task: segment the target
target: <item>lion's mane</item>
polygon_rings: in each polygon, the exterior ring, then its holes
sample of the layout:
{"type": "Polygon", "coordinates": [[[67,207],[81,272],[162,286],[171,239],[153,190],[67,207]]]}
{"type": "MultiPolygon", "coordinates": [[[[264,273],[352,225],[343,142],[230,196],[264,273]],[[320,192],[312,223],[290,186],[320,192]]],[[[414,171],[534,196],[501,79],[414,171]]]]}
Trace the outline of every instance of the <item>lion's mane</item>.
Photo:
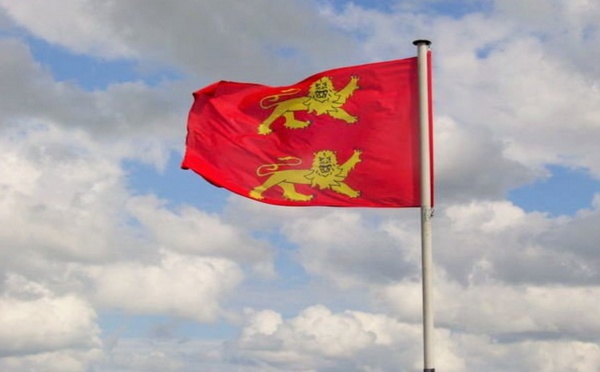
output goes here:
{"type": "Polygon", "coordinates": [[[342,106],[344,102],[340,102],[340,96],[335,89],[331,78],[327,77],[323,77],[311,84],[309,91],[308,98],[304,103],[307,107],[309,113],[314,112],[321,114],[325,112],[334,110],[342,106]]]}
{"type": "Polygon", "coordinates": [[[335,152],[328,150],[323,150],[316,153],[315,154],[311,168],[311,172],[305,177],[311,180],[311,187],[317,186],[321,189],[327,189],[340,184],[345,178],[345,177],[338,163],[337,156],[335,152]]]}

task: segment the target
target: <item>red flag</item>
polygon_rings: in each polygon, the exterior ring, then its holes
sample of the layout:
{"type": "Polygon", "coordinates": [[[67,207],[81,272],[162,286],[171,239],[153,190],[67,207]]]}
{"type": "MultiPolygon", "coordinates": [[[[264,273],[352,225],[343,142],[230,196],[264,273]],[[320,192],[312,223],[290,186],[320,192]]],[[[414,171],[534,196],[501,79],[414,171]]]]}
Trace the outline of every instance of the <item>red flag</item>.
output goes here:
{"type": "Polygon", "coordinates": [[[294,85],[279,87],[221,81],[193,93],[195,100],[189,114],[185,156],[182,163],[182,169],[191,169],[213,184],[249,198],[270,204],[296,206],[381,207],[420,207],[420,196],[418,78],[417,57],[341,68],[318,73],[294,85]]]}

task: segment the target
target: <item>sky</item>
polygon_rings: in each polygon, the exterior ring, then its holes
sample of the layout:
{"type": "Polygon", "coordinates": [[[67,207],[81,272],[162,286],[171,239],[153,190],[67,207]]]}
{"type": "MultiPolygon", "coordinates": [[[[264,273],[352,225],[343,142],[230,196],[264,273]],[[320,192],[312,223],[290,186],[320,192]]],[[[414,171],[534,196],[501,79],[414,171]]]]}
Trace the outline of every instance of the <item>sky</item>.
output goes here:
{"type": "Polygon", "coordinates": [[[423,369],[422,349],[419,209],[303,208],[269,206],[214,187],[190,171],[180,170],[192,92],[219,79],[286,86],[325,69],[416,56],[413,39],[432,40],[433,66],[436,207],[433,227],[435,366],[438,371],[600,371],[600,185],[600,2],[589,0],[407,0],[401,1],[195,0],[0,0],[0,351],[0,371],[303,371],[343,372],[415,371],[423,369]]]}

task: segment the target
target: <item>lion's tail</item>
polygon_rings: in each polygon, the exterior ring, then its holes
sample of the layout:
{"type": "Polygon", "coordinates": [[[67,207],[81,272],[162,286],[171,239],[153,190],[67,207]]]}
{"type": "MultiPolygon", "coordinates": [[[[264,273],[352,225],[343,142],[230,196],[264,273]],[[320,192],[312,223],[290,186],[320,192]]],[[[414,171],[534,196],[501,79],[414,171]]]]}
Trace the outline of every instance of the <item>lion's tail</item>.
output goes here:
{"type": "Polygon", "coordinates": [[[273,107],[279,103],[280,102],[280,98],[283,97],[293,95],[298,93],[302,89],[296,88],[291,88],[289,89],[283,90],[281,93],[268,96],[265,97],[261,99],[260,103],[260,107],[264,109],[267,109],[273,107]]]}
{"type": "Polygon", "coordinates": [[[281,162],[279,163],[265,164],[258,167],[256,171],[257,176],[264,176],[269,175],[277,172],[281,166],[294,166],[302,164],[302,159],[295,157],[289,156],[287,157],[282,157],[277,159],[281,162]]]}

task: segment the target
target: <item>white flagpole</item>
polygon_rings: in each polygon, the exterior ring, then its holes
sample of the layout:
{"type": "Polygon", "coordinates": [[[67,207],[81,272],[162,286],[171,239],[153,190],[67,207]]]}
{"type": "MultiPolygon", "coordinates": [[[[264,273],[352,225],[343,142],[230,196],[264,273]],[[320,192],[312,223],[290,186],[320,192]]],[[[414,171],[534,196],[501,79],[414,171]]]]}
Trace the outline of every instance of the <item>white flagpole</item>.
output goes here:
{"type": "Polygon", "coordinates": [[[433,332],[434,328],[432,304],[432,239],[431,220],[433,213],[431,195],[432,186],[430,160],[429,106],[428,57],[429,46],[431,42],[427,40],[417,40],[412,43],[417,46],[418,58],[419,97],[420,143],[421,201],[421,235],[422,257],[422,282],[423,318],[424,364],[424,372],[435,372],[434,361],[433,332]]]}

